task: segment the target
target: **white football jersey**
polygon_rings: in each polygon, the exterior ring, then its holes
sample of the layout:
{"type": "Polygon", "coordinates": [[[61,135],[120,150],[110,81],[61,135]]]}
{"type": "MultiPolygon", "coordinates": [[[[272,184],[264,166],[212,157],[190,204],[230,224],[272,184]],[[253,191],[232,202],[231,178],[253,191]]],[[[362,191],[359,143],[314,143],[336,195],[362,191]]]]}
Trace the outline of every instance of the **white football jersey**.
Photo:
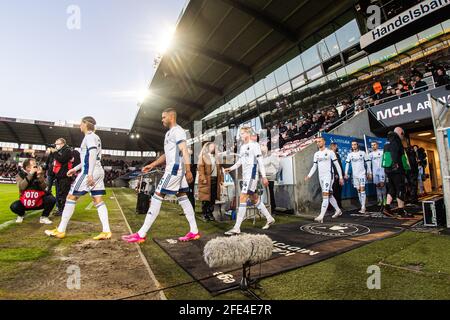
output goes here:
{"type": "MultiPolygon", "coordinates": [[[[352,167],[352,174],[354,178],[365,177],[366,175],[366,170],[365,163],[370,161],[368,157],[365,152],[360,150],[360,151],[353,152],[353,151],[348,154],[346,161],[346,168],[345,173],[348,174],[349,163],[352,167]]],[[[371,174],[370,165],[367,166],[367,171],[371,174]]]]}
{"type": "Polygon", "coordinates": [[[96,152],[96,159],[94,167],[94,171],[98,169],[102,169],[101,161],[102,147],[101,139],[95,133],[90,131],[85,136],[83,140],[80,148],[81,150],[80,155],[82,166],[82,174],[88,174],[89,170],[89,152],[96,152]]]}
{"type": "Polygon", "coordinates": [[[251,141],[246,144],[241,145],[239,154],[242,167],[242,176],[244,180],[255,179],[258,174],[258,158],[262,156],[260,145],[257,142],[251,141]]]}
{"type": "Polygon", "coordinates": [[[186,134],[184,130],[180,125],[176,125],[167,132],[165,136],[164,145],[164,149],[166,160],[166,165],[165,172],[169,172],[173,175],[181,174],[184,170],[182,153],[179,148],[179,144],[184,141],[186,141],[186,134]]]}
{"type": "Polygon", "coordinates": [[[381,163],[382,163],[383,151],[384,150],[379,150],[375,151],[372,151],[369,155],[369,160],[371,161],[372,167],[372,172],[375,172],[381,168],[382,168],[381,163]]]}

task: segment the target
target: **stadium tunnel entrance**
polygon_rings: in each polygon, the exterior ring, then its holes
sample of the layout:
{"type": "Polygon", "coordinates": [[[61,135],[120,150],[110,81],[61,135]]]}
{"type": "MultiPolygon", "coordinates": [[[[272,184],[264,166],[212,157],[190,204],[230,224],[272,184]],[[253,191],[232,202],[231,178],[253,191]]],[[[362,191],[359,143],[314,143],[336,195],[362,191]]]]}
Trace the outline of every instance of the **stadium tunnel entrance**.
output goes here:
{"type": "Polygon", "coordinates": [[[439,193],[443,193],[443,182],[441,172],[440,156],[436,142],[435,130],[431,114],[431,98],[432,96],[448,103],[450,95],[450,86],[445,86],[414,94],[403,98],[391,101],[374,106],[369,109],[369,122],[371,130],[380,137],[386,137],[388,132],[394,130],[395,127],[402,127],[405,131],[405,147],[410,148],[415,148],[419,163],[422,163],[424,172],[419,176],[419,180],[422,180],[424,193],[428,193],[432,192],[439,193]]]}

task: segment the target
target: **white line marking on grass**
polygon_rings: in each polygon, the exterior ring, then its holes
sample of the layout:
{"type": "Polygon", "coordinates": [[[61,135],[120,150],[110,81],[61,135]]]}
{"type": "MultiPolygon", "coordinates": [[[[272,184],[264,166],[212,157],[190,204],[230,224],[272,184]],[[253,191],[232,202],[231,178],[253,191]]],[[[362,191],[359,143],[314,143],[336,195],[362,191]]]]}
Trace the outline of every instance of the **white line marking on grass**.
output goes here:
{"type": "MultiPolygon", "coordinates": [[[[0,231],[4,229],[13,224],[16,224],[15,220],[11,220],[6,222],[5,222],[2,224],[0,224],[0,231]]],[[[32,217],[36,215],[40,210],[34,210],[27,214],[26,214],[25,218],[32,217]]]]}
{"type": "Polygon", "coordinates": [[[85,209],[86,210],[92,210],[93,205],[93,201],[92,203],[91,201],[85,209]]]}
{"type": "MultiPolygon", "coordinates": [[[[142,261],[148,272],[150,277],[155,284],[157,288],[157,289],[161,289],[161,286],[150,267],[139,245],[140,244],[134,243],[137,248],[142,261]]],[[[120,210],[121,214],[130,233],[132,233],[131,227],[130,226],[117,199],[117,197],[115,194],[114,190],[112,190],[116,203],[120,210]]],[[[163,300],[167,300],[167,299],[162,289],[159,291],[160,299],[163,300]]]]}

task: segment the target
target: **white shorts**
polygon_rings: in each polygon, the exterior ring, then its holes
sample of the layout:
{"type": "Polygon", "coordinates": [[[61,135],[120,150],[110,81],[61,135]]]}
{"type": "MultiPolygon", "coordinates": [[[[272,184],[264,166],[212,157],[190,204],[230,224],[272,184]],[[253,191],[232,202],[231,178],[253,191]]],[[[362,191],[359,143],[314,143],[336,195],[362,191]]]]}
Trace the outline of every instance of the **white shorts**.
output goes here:
{"type": "Polygon", "coordinates": [[[377,168],[373,174],[373,183],[375,184],[384,183],[385,181],[385,176],[384,169],[382,168],[377,168]]]}
{"type": "Polygon", "coordinates": [[[79,174],[76,178],[74,182],[72,183],[71,188],[69,192],[70,195],[78,196],[82,196],[89,192],[93,196],[105,195],[106,193],[104,183],[104,170],[95,169],[93,175],[93,177],[95,184],[93,187],[88,186],[87,178],[87,174],[79,174]]]}
{"type": "Polygon", "coordinates": [[[319,177],[320,186],[323,193],[328,193],[332,192],[333,178],[331,175],[326,175],[328,176],[319,177]]]}
{"type": "Polygon", "coordinates": [[[365,187],[366,183],[366,177],[364,176],[362,177],[353,177],[353,184],[354,188],[355,188],[359,189],[357,188],[365,187]]]}
{"type": "Polygon", "coordinates": [[[244,194],[254,194],[257,188],[258,181],[257,177],[255,178],[244,179],[242,182],[242,186],[241,193],[244,194]]]}
{"type": "Polygon", "coordinates": [[[165,172],[158,185],[155,192],[167,195],[174,195],[180,192],[184,193],[189,191],[189,186],[186,179],[185,175],[183,174],[172,175],[171,172],[165,172]]]}

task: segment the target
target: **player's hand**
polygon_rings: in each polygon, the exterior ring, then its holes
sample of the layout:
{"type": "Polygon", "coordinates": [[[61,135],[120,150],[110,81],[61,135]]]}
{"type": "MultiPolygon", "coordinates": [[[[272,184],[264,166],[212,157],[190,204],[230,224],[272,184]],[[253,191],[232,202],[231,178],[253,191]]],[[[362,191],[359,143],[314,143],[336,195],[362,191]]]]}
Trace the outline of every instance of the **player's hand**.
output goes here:
{"type": "Polygon", "coordinates": [[[88,175],[87,181],[88,185],[88,186],[93,187],[95,184],[94,180],[92,175],[88,175]]]}
{"type": "Polygon", "coordinates": [[[38,166],[36,173],[37,171],[37,175],[42,175],[44,172],[43,168],[39,166],[39,168],[38,166]]]}
{"type": "Polygon", "coordinates": [[[229,168],[225,168],[224,171],[225,174],[227,174],[231,171],[230,170],[229,168]]]}
{"type": "Polygon", "coordinates": [[[68,170],[67,175],[69,177],[74,176],[72,175],[76,174],[76,171],[73,167],[72,169],[68,170]]]}
{"type": "Polygon", "coordinates": [[[186,177],[187,182],[190,184],[194,181],[193,175],[191,171],[186,171],[185,175],[186,177]]]}
{"type": "Polygon", "coordinates": [[[368,174],[368,176],[367,174],[368,180],[372,180],[372,174],[368,174]]]}
{"type": "Polygon", "coordinates": [[[344,184],[344,179],[343,178],[339,180],[340,187],[341,186],[345,185],[344,184]]]}
{"type": "Polygon", "coordinates": [[[304,180],[305,182],[309,181],[310,177],[309,176],[305,176],[304,180]]]}
{"type": "Polygon", "coordinates": [[[267,178],[262,178],[262,183],[266,188],[269,184],[269,182],[267,178]]]}
{"type": "Polygon", "coordinates": [[[146,173],[152,170],[154,167],[153,163],[152,163],[148,165],[143,167],[141,171],[144,173],[146,173]]]}
{"type": "Polygon", "coordinates": [[[348,180],[349,178],[348,174],[347,176],[346,174],[344,177],[345,180],[348,180]]]}

